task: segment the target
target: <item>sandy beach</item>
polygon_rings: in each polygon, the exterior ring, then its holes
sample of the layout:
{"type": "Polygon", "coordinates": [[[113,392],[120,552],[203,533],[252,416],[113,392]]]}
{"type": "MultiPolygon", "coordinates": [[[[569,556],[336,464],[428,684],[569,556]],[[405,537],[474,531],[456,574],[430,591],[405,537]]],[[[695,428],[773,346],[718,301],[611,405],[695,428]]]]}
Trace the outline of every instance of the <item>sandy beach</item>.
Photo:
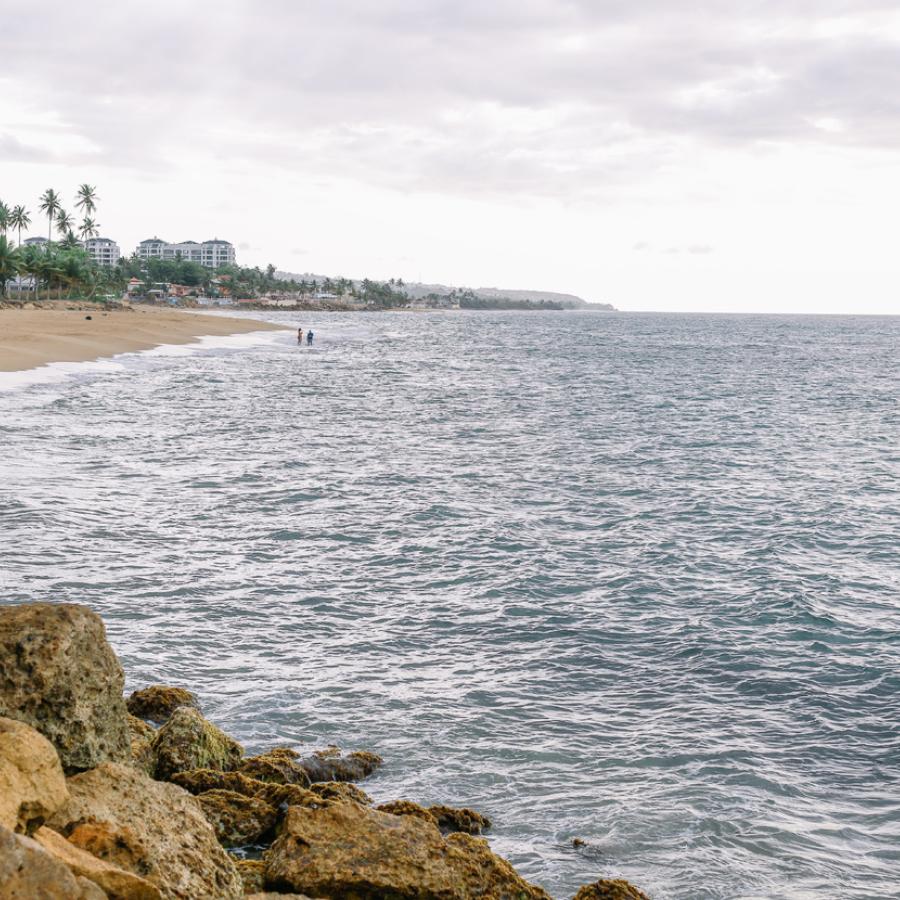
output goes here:
{"type": "Polygon", "coordinates": [[[258,321],[227,316],[201,314],[146,306],[138,306],[122,310],[83,309],[70,311],[57,305],[53,308],[37,309],[0,309],[0,371],[22,371],[54,362],[81,362],[108,357],[125,352],[144,350],[165,344],[186,344],[206,335],[219,336],[265,330],[280,330],[280,326],[258,321]]]}

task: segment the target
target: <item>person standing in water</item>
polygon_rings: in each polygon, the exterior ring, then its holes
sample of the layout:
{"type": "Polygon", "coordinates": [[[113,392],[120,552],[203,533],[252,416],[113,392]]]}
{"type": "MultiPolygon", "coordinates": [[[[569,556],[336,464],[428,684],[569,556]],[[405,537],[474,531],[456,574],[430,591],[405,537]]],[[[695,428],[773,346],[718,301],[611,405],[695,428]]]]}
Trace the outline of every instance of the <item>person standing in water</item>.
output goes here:
{"type": "Polygon", "coordinates": [[[307,333],[307,346],[311,346],[313,342],[314,334],[312,330],[310,329],[307,333]]]}
{"type": "Polygon", "coordinates": [[[298,345],[302,345],[303,339],[303,331],[302,327],[298,328],[297,339],[298,345]]]}

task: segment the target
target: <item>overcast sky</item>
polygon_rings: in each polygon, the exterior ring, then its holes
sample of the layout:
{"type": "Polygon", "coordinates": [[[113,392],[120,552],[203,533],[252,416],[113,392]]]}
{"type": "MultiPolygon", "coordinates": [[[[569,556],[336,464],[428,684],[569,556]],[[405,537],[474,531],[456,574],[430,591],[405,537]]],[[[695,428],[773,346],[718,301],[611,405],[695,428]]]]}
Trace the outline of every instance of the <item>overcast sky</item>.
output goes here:
{"type": "Polygon", "coordinates": [[[32,209],[35,233],[47,232],[36,209],[39,193],[52,186],[68,199],[83,180],[99,186],[101,229],[129,254],[140,239],[156,235],[172,241],[221,237],[236,243],[239,263],[329,274],[566,291],[626,309],[845,312],[900,312],[900,259],[896,221],[900,207],[900,11],[895,0],[697,0],[246,0],[65,3],[47,0],[18,6],[0,28],[0,199],[32,209]]]}

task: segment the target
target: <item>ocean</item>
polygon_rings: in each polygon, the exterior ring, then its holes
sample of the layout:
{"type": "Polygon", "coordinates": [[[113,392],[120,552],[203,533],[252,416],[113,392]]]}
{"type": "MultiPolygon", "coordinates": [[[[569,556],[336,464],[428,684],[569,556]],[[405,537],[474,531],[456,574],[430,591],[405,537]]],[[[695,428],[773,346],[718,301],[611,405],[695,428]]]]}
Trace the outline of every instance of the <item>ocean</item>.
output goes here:
{"type": "Polygon", "coordinates": [[[900,318],[457,312],[361,314],[272,313],[264,318],[315,329],[314,348],[298,348],[292,333],[268,333],[123,356],[108,364],[60,367],[41,379],[6,376],[0,396],[0,596],[3,602],[42,600],[82,602],[100,612],[126,669],[129,690],[157,682],[196,690],[209,717],[255,752],[278,743],[376,750],[386,766],[363,787],[376,798],[470,805],[493,818],[492,847],[558,899],[602,876],[625,876],[657,900],[876,900],[900,895],[900,318]]]}

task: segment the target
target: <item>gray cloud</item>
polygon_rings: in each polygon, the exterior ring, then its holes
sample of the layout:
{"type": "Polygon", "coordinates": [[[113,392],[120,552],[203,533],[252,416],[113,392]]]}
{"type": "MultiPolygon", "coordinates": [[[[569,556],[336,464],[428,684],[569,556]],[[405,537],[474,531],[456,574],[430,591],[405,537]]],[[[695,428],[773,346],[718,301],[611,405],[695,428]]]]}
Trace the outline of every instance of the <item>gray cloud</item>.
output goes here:
{"type": "MultiPolygon", "coordinates": [[[[881,35],[895,4],[876,0],[709,0],[686,5],[657,0],[637,4],[615,0],[432,0],[323,0],[177,4],[161,0],[142,18],[133,5],[100,0],[87,19],[83,7],[53,1],[24,7],[6,21],[0,43],[6,81],[91,145],[97,162],[162,171],[182,152],[204,153],[237,167],[260,162],[311,175],[351,177],[399,189],[557,196],[572,199],[610,194],[666,168],[682,165],[702,146],[736,147],[807,144],[893,148],[900,137],[900,72],[897,41],[881,35]]],[[[21,158],[32,150],[12,132],[0,139],[0,157],[21,158]]]]}

